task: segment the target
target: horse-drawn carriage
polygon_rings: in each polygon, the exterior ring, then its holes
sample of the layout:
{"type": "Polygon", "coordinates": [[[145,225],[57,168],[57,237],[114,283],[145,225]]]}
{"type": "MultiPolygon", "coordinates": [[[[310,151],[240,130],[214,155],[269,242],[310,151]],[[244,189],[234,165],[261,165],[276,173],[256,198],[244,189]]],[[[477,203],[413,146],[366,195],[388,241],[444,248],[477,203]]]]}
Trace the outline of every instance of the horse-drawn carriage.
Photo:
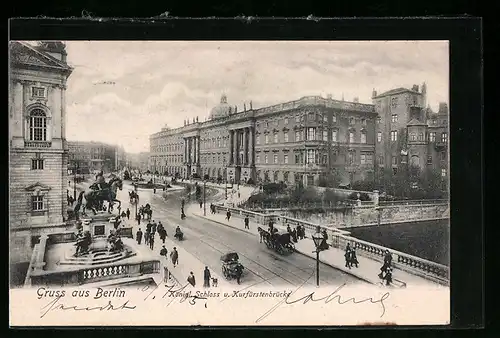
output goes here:
{"type": "Polygon", "coordinates": [[[259,227],[258,230],[260,236],[268,248],[273,250],[278,253],[283,255],[292,253],[295,251],[295,247],[291,238],[291,233],[283,233],[279,234],[275,228],[272,233],[263,229],[259,227]]]}
{"type": "Polygon", "coordinates": [[[240,284],[240,279],[243,273],[243,269],[244,269],[243,265],[239,261],[239,255],[235,252],[229,252],[222,256],[221,255],[222,266],[222,270],[223,276],[227,279],[236,279],[238,284],[240,284]]]}

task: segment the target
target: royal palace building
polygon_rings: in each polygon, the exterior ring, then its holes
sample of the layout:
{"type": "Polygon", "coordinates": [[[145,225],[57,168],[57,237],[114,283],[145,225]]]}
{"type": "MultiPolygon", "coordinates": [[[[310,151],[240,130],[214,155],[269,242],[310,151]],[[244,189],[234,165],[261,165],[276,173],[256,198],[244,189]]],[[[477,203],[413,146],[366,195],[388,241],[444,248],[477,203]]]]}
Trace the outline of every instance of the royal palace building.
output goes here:
{"type": "Polygon", "coordinates": [[[191,123],[185,120],[184,126],[175,129],[165,128],[150,136],[150,155],[149,166],[151,171],[184,177],[194,176],[226,179],[230,182],[281,182],[292,184],[302,182],[306,185],[317,185],[321,177],[337,170],[345,180],[350,181],[373,177],[374,171],[377,114],[373,105],[359,103],[357,99],[351,102],[316,96],[303,97],[298,100],[257,109],[253,108],[251,102],[239,111],[237,107],[228,104],[226,95],[222,95],[220,104],[213,108],[207,121],[199,122],[197,118],[191,123]]]}
{"type": "Polygon", "coordinates": [[[424,170],[428,168],[439,171],[442,177],[448,179],[448,129],[449,111],[446,103],[440,103],[438,112],[434,113],[427,104],[427,90],[425,82],[422,86],[414,85],[411,89],[403,88],[398,88],[379,94],[373,90],[372,99],[378,116],[376,126],[376,140],[377,168],[380,173],[384,170],[392,170],[394,174],[411,166],[417,166],[424,170]]]}
{"type": "Polygon", "coordinates": [[[39,236],[43,233],[61,230],[65,223],[67,170],[66,117],[66,106],[65,97],[67,80],[73,69],[67,64],[65,46],[62,42],[43,42],[35,46],[24,42],[11,42],[9,46],[10,53],[9,108],[9,199],[10,252],[12,264],[28,262],[31,256],[31,249],[39,236]]]}

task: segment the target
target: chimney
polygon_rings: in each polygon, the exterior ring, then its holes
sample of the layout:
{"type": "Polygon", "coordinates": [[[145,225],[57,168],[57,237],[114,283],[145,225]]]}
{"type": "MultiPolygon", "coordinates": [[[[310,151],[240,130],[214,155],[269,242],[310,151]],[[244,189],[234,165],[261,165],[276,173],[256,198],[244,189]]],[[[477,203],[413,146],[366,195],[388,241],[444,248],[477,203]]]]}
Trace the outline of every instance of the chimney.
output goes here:
{"type": "Polygon", "coordinates": [[[412,91],[418,92],[419,90],[419,86],[415,84],[414,86],[413,84],[412,91]]]}
{"type": "Polygon", "coordinates": [[[253,110],[252,105],[252,101],[249,102],[250,106],[250,110],[253,110]]]}
{"type": "Polygon", "coordinates": [[[234,111],[236,115],[237,112],[237,107],[235,104],[234,111]]]}
{"type": "Polygon", "coordinates": [[[244,103],[244,111],[246,111],[246,103],[244,103]]]}
{"type": "Polygon", "coordinates": [[[377,92],[374,87],[372,93],[372,98],[377,96],[377,92]]]}
{"type": "Polygon", "coordinates": [[[358,103],[359,102],[359,98],[358,97],[354,97],[353,100],[353,102],[358,103]]]}

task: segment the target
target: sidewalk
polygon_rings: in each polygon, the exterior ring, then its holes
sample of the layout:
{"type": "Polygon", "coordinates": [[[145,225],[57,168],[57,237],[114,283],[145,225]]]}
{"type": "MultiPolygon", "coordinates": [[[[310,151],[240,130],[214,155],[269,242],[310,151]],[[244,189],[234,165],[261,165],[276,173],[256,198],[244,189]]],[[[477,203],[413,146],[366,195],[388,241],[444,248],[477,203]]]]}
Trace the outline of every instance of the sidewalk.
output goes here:
{"type": "MultiPolygon", "coordinates": [[[[320,253],[320,260],[321,262],[334,268],[345,272],[365,281],[372,284],[381,285],[381,280],[377,277],[380,272],[381,263],[371,259],[358,255],[359,267],[350,269],[345,267],[344,251],[336,248],[330,247],[330,249],[320,253]]],[[[244,222],[242,217],[233,212],[230,221],[227,221],[225,213],[211,214],[207,207],[207,215],[203,217],[203,211],[198,208],[189,208],[186,210],[196,216],[230,227],[249,233],[258,237],[257,227],[261,227],[267,230],[267,225],[257,224],[250,222],[249,229],[244,229],[244,222]]],[[[395,268],[394,267],[393,274],[394,286],[404,287],[421,286],[439,287],[439,285],[426,279],[395,268]]],[[[311,234],[306,232],[306,238],[294,244],[297,252],[316,260],[315,246],[311,239],[311,234]]],[[[275,227],[281,232],[285,232],[287,228],[276,224],[275,227]]]]}

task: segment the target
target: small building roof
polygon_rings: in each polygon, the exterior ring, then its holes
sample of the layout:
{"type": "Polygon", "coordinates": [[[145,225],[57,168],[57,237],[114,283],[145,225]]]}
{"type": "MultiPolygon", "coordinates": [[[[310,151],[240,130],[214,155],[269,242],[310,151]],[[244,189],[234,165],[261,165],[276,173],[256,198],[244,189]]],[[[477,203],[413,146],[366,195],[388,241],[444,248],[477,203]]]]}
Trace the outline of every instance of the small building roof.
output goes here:
{"type": "Polygon", "coordinates": [[[376,96],[372,97],[373,98],[378,98],[386,96],[394,95],[403,93],[408,92],[409,92],[422,95],[421,94],[423,93],[406,88],[401,87],[399,88],[393,89],[382,93],[376,96]]]}
{"type": "Polygon", "coordinates": [[[426,124],[414,118],[410,120],[407,124],[407,126],[425,126],[426,124]]]}

